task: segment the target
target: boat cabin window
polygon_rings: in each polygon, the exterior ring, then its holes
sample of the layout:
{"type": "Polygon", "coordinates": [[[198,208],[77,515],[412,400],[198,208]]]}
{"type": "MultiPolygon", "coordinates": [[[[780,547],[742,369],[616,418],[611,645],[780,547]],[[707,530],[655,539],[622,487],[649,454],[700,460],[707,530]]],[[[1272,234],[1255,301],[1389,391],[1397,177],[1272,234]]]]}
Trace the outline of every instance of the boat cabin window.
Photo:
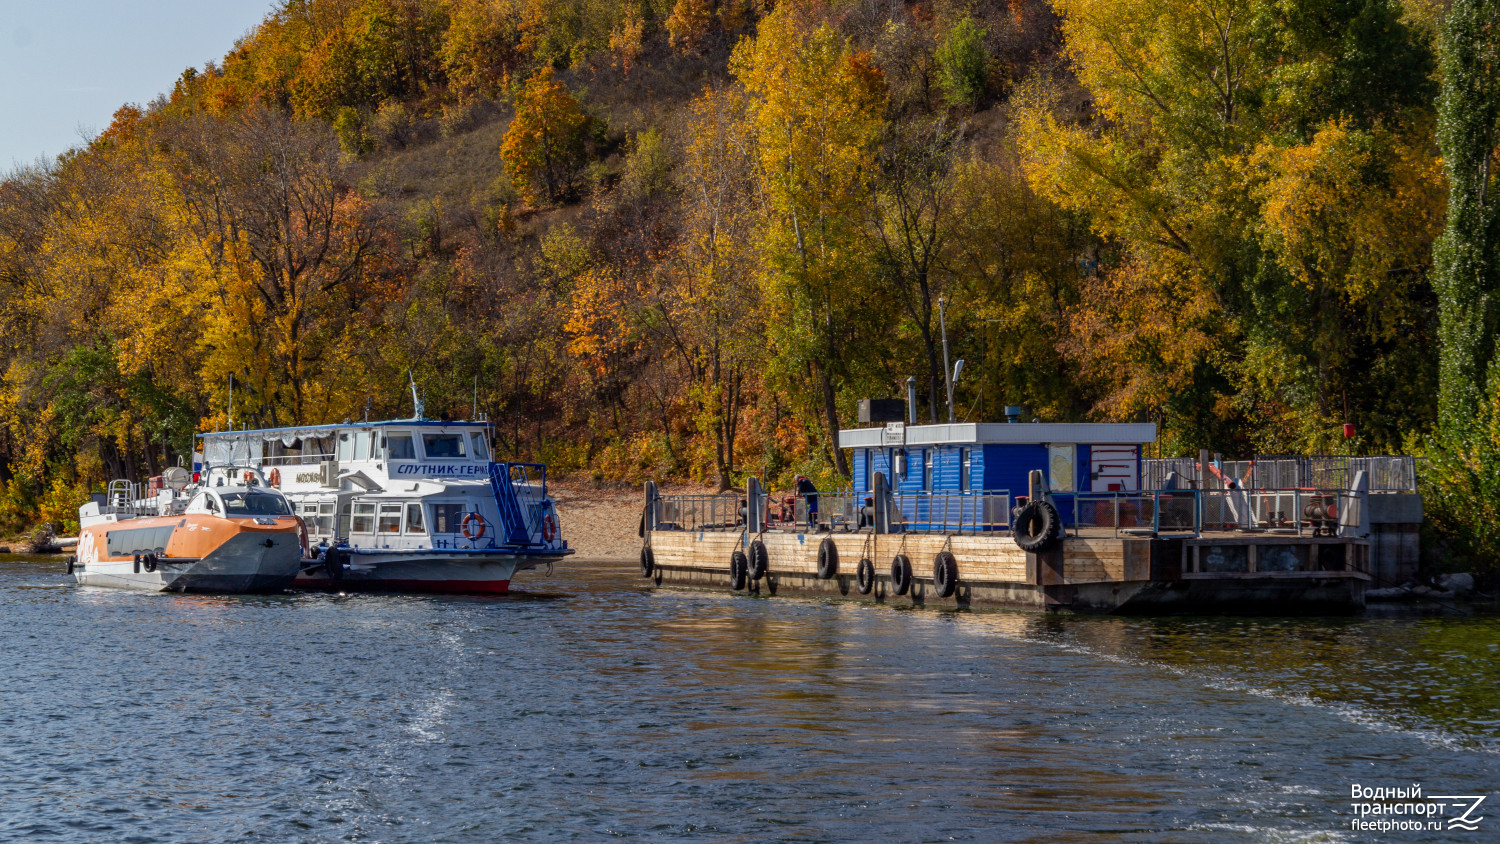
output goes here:
{"type": "Polygon", "coordinates": [[[225,516],[279,516],[292,515],[286,500],[281,496],[273,493],[249,490],[242,492],[226,492],[221,494],[225,507],[225,516]]]}
{"type": "Polygon", "coordinates": [[[476,459],[489,460],[488,447],[483,432],[471,432],[470,436],[471,444],[471,453],[476,459]]]}
{"type": "Polygon", "coordinates": [[[374,533],[376,504],[372,503],[354,503],[351,532],[358,534],[374,533]]]}
{"type": "Polygon", "coordinates": [[[443,534],[459,532],[464,509],[463,504],[453,503],[438,503],[432,505],[433,523],[433,532],[443,534]]]}
{"type": "Polygon", "coordinates": [[[400,533],[402,505],[398,504],[386,504],[382,503],[379,508],[378,533],[400,533]]]}
{"type": "Polygon", "coordinates": [[[422,437],[425,456],[429,459],[442,459],[461,458],[465,457],[464,440],[462,434],[438,434],[424,433],[422,437]]]}
{"type": "Polygon", "coordinates": [[[318,504],[317,530],[320,535],[333,536],[335,502],[331,501],[325,501],[318,504]]]}
{"type": "Polygon", "coordinates": [[[386,453],[386,460],[416,460],[415,448],[412,436],[407,433],[394,433],[385,437],[386,453]]]}
{"type": "Polygon", "coordinates": [[[366,460],[372,459],[373,434],[369,431],[340,433],[338,437],[337,458],[340,462],[366,460]]]}
{"type": "Polygon", "coordinates": [[[417,534],[426,534],[423,516],[423,509],[421,504],[417,503],[408,503],[406,506],[406,532],[417,534]]]}

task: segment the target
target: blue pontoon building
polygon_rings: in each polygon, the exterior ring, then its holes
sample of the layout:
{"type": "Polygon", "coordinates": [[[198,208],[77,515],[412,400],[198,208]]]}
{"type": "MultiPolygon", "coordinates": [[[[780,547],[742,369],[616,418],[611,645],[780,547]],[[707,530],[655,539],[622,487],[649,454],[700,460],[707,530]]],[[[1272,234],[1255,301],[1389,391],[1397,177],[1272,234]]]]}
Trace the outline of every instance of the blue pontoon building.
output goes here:
{"type": "MultiPolygon", "coordinates": [[[[852,450],[852,488],[857,498],[872,493],[875,473],[883,473],[901,505],[907,524],[946,523],[950,530],[956,517],[971,525],[976,520],[994,522],[977,511],[955,515],[952,510],[938,511],[937,506],[950,507],[954,496],[1009,495],[1010,499],[1027,494],[1029,474],[1041,469],[1052,493],[1123,493],[1140,491],[1141,446],[1156,441],[1156,425],[1149,423],[956,423],[912,426],[893,421],[881,427],[846,429],[839,434],[839,447],[852,450]]],[[[1072,502],[1067,495],[1057,503],[1065,521],[1072,521],[1072,502]]]]}

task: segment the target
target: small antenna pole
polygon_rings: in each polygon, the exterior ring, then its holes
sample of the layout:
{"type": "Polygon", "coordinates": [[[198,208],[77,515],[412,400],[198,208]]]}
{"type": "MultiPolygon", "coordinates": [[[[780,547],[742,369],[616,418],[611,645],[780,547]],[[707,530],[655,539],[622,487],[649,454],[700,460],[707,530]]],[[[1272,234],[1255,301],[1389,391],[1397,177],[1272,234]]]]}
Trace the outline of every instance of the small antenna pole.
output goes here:
{"type": "Polygon", "coordinates": [[[477,405],[477,395],[478,375],[477,372],[474,378],[473,397],[473,402],[471,414],[471,419],[476,420],[478,419],[477,405]]]}
{"type": "Polygon", "coordinates": [[[408,373],[410,381],[410,387],[414,408],[414,412],[413,421],[422,421],[424,418],[424,404],[419,396],[413,373],[409,368],[408,373]]]}
{"type": "Polygon", "coordinates": [[[229,374],[229,389],[228,412],[228,430],[233,431],[233,373],[229,374]]]}

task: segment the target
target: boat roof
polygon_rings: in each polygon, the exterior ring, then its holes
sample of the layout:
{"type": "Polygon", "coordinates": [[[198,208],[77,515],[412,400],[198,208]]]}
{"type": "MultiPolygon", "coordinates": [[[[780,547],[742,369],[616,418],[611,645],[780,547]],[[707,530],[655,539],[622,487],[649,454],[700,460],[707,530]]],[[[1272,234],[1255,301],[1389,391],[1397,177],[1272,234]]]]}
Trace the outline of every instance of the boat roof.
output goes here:
{"type": "Polygon", "coordinates": [[[891,446],[1017,444],[1142,444],[1156,442],[1156,425],[1152,423],[955,423],[913,426],[892,423],[884,427],[848,429],[839,431],[839,447],[844,448],[863,448],[891,446]]]}
{"type": "Polygon", "coordinates": [[[340,430],[364,428],[401,427],[430,427],[435,428],[459,426],[489,426],[493,423],[487,421],[406,419],[400,420],[364,421],[317,425],[293,426],[278,428],[254,429],[244,429],[227,431],[203,432],[196,435],[201,438],[228,437],[241,437],[249,435],[282,435],[293,432],[297,436],[333,433],[340,430]]]}

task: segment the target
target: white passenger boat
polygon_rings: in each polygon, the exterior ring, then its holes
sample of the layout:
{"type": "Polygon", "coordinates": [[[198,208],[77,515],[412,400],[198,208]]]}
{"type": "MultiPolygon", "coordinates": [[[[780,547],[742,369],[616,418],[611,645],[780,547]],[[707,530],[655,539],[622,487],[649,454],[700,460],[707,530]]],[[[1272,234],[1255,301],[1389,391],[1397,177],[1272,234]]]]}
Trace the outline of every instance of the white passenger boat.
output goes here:
{"type": "Polygon", "coordinates": [[[70,559],[69,569],[79,584],[158,591],[232,593],[278,591],[290,586],[299,572],[304,552],[301,526],[285,497],[275,490],[253,485],[253,477],[211,488],[191,481],[185,469],[174,468],[144,486],[122,480],[111,482],[108,492],[80,508],[80,534],[76,555],[70,559]]]}
{"type": "Polygon", "coordinates": [[[298,586],[440,592],[506,594],[514,572],[549,564],[571,553],[561,536],[555,504],[547,495],[545,466],[491,460],[489,423],[414,419],[200,434],[203,446],[201,472],[213,484],[250,466],[269,487],[281,490],[307,525],[311,547],[298,586]]]}

